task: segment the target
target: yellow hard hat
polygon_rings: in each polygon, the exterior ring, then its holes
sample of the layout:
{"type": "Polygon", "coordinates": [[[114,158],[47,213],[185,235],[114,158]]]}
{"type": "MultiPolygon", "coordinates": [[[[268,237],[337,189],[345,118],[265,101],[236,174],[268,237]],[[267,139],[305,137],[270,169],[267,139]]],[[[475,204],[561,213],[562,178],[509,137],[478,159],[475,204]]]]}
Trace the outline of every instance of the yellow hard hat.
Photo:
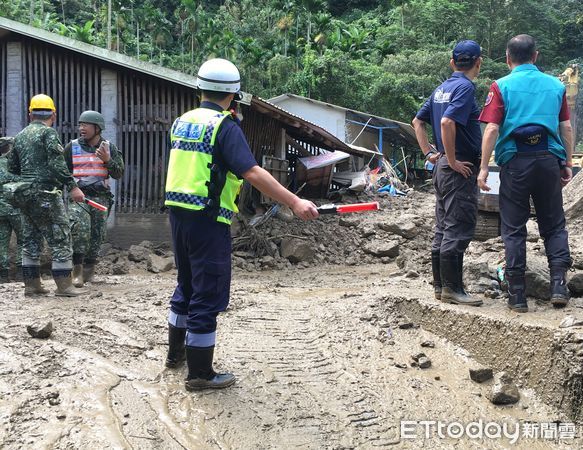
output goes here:
{"type": "Polygon", "coordinates": [[[29,108],[29,112],[32,112],[34,110],[50,110],[56,113],[56,109],[52,98],[47,95],[43,94],[39,94],[31,97],[29,108]]]}

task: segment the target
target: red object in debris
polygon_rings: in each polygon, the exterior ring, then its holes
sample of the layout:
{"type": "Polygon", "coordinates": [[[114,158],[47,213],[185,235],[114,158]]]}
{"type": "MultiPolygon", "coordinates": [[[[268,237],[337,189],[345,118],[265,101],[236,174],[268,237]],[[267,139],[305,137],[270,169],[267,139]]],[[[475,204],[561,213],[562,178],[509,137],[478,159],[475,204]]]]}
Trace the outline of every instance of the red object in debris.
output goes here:
{"type": "Polygon", "coordinates": [[[378,202],[371,202],[369,203],[363,203],[337,206],[337,212],[342,214],[343,213],[347,213],[378,210],[380,209],[378,202]]]}
{"type": "Polygon", "coordinates": [[[101,211],[107,211],[108,209],[107,207],[101,204],[91,200],[87,199],[85,199],[85,203],[92,207],[97,209],[101,211]]]}
{"type": "Polygon", "coordinates": [[[372,211],[379,210],[380,208],[378,202],[371,202],[369,203],[364,203],[344,205],[325,205],[318,208],[318,212],[321,214],[340,214],[357,212],[372,211]]]}

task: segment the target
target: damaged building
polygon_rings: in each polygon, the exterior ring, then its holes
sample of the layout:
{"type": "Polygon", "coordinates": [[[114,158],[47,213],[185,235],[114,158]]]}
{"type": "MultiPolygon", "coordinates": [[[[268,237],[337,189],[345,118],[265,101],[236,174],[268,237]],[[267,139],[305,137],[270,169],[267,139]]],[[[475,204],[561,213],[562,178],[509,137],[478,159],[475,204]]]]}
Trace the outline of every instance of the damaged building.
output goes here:
{"type": "MultiPolygon", "coordinates": [[[[77,119],[82,111],[90,109],[101,111],[106,119],[104,137],[117,145],[123,154],[126,170],[124,177],[113,184],[115,203],[110,214],[110,226],[116,230],[109,237],[115,244],[125,246],[142,239],[159,240],[169,237],[169,226],[163,207],[166,166],[169,152],[168,133],[175,118],[198,105],[198,95],[195,85],[195,77],[138,60],[124,55],[0,17],[0,136],[13,136],[28,124],[28,101],[36,93],[45,93],[54,98],[57,106],[57,121],[55,127],[63,144],[77,136],[77,119]]],[[[363,161],[369,160],[376,152],[349,145],[322,127],[253,95],[245,94],[241,104],[242,126],[257,161],[270,172],[286,187],[308,198],[325,198],[331,185],[336,163],[348,160],[348,154],[363,161]],[[302,158],[311,158],[323,155],[310,169],[302,162],[302,158]],[[325,153],[341,151],[331,158],[325,153]]],[[[241,194],[242,209],[249,212],[270,201],[248,187],[241,194]]],[[[344,170],[351,169],[346,162],[344,170]]]]}

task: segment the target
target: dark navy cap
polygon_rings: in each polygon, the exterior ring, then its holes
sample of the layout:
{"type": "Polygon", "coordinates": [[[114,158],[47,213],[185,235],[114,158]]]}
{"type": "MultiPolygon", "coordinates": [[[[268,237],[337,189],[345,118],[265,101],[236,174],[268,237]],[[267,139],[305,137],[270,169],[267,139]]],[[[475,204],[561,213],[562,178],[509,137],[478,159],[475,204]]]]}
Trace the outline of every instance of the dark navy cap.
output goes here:
{"type": "Polygon", "coordinates": [[[515,140],[517,151],[521,152],[526,151],[533,151],[548,150],[548,131],[544,126],[536,124],[528,124],[517,128],[512,131],[511,135],[515,140]]]}
{"type": "Polygon", "coordinates": [[[479,44],[472,40],[464,40],[457,43],[452,52],[452,57],[455,62],[473,61],[481,56],[481,48],[479,44]]]}

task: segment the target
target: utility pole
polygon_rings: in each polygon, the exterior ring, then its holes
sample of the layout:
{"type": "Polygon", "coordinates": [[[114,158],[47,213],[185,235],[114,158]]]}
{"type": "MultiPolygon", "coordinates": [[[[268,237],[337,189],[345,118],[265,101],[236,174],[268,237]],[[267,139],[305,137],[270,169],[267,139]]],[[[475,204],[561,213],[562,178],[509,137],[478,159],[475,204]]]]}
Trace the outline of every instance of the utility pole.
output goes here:
{"type": "Polygon", "coordinates": [[[34,0],[30,0],[30,4],[29,19],[29,24],[32,24],[35,14],[35,2],[34,0]]]}
{"type": "Polygon", "coordinates": [[[112,9],[112,0],[108,0],[107,21],[107,49],[111,51],[111,29],[112,9]]]}

